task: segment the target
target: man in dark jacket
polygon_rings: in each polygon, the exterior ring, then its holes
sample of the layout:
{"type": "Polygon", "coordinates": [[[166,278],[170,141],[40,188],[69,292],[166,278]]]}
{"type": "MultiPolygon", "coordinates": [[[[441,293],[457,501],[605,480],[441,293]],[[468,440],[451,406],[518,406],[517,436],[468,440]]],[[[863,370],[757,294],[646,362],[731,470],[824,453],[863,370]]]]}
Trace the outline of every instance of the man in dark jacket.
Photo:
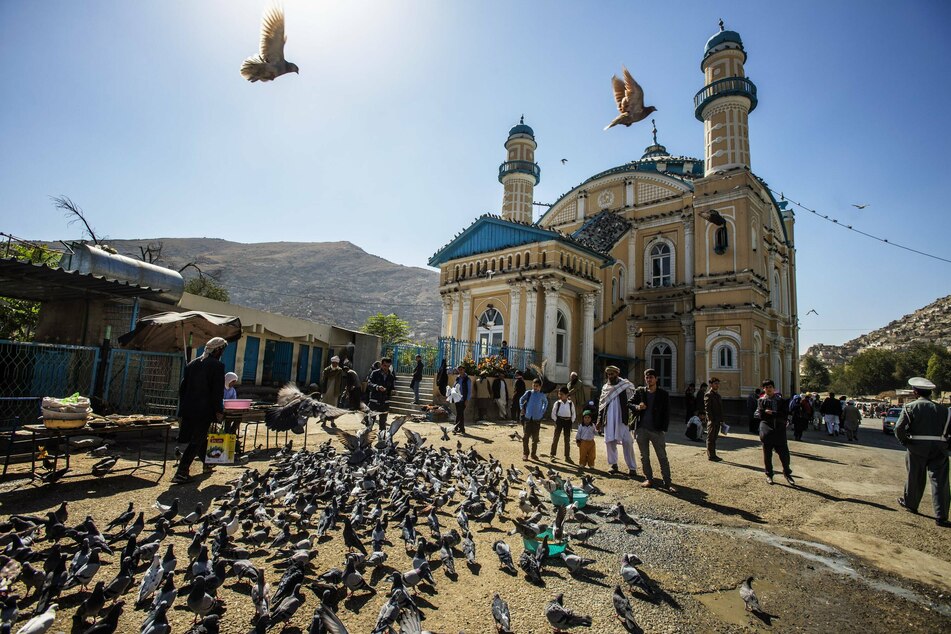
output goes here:
{"type": "Polygon", "coordinates": [[[773,474],[772,454],[774,450],[779,455],[785,478],[791,486],[796,486],[790,466],[790,454],[786,434],[786,420],[788,413],[788,405],[776,391],[772,380],[766,379],[762,384],[764,392],[758,402],[756,417],[760,422],[759,433],[762,444],[767,484],[774,485],[773,474]]]}
{"type": "Polygon", "coordinates": [[[895,430],[895,436],[907,450],[906,459],[907,477],[903,496],[898,499],[898,504],[908,511],[916,513],[925,489],[926,471],[930,474],[932,499],[936,522],[939,527],[949,527],[949,505],[951,501],[951,489],[949,485],[949,466],[948,451],[949,415],[946,407],[930,401],[931,392],[937,387],[924,377],[914,377],[908,381],[917,399],[903,406],[895,430]]]}
{"type": "Polygon", "coordinates": [[[526,390],[526,386],[524,380],[522,371],[516,371],[513,389],[513,396],[511,410],[512,420],[516,421],[520,421],[520,399],[526,390]]]}
{"type": "MultiPolygon", "coordinates": [[[[216,337],[206,342],[203,354],[189,363],[186,367],[180,386],[180,422],[178,442],[188,442],[172,481],[178,484],[190,481],[189,469],[193,460],[200,455],[203,463],[206,456],[208,431],[212,423],[223,419],[223,400],[225,367],[220,359],[228,342],[222,338],[216,337]]],[[[211,466],[206,466],[204,470],[209,471],[211,466]]]]}
{"type": "Polygon", "coordinates": [[[379,430],[383,430],[386,423],[390,397],[395,387],[395,378],[390,369],[393,361],[389,358],[382,358],[380,362],[380,367],[372,371],[368,379],[368,406],[370,410],[383,413],[378,417],[379,430]]]}
{"type": "Polygon", "coordinates": [[[423,375],[424,366],[421,355],[416,355],[416,365],[415,365],[411,380],[411,387],[414,393],[414,400],[413,404],[417,405],[420,404],[419,390],[423,375]]]}
{"type": "Polygon", "coordinates": [[[670,493],[677,493],[672,484],[669,463],[667,456],[665,435],[669,425],[669,395],[667,391],[657,386],[657,372],[653,369],[647,369],[644,374],[645,386],[638,388],[631,400],[630,407],[635,418],[635,439],[639,449],[645,479],[641,486],[647,488],[654,486],[652,478],[652,468],[650,460],[650,447],[652,445],[660,466],[664,486],[670,493]]]}
{"type": "MultiPolygon", "coordinates": [[[[352,367],[350,360],[348,359],[343,362],[343,366],[345,371],[343,387],[338,406],[346,409],[357,410],[361,409],[362,386],[358,375],[352,367]]],[[[331,422],[332,426],[336,427],[335,423],[331,422]]]]}
{"type": "Polygon", "coordinates": [[[719,387],[719,379],[713,376],[709,382],[708,390],[704,396],[704,407],[707,418],[707,434],[706,444],[708,460],[718,462],[723,460],[716,455],[716,444],[724,418],[722,402],[722,398],[718,391],[719,387]]]}
{"type": "Polygon", "coordinates": [[[839,435],[840,417],[842,413],[842,407],[840,401],[836,399],[834,393],[830,392],[828,397],[821,403],[820,411],[827,427],[828,436],[839,435]]]}

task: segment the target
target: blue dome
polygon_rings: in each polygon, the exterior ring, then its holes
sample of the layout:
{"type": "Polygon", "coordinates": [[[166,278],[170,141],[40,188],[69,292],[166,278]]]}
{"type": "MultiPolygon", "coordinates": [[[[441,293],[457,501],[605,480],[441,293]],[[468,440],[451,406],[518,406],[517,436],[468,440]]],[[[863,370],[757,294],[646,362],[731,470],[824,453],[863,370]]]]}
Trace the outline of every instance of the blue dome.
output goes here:
{"type": "Polygon", "coordinates": [[[744,62],[746,55],[745,50],[739,33],[729,30],[721,30],[709,38],[705,46],[703,60],[716,52],[727,49],[738,49],[744,53],[744,62]]]}
{"type": "Polygon", "coordinates": [[[534,133],[532,128],[524,123],[524,117],[520,117],[520,123],[511,128],[509,132],[509,137],[519,134],[526,134],[534,138],[534,133]]]}

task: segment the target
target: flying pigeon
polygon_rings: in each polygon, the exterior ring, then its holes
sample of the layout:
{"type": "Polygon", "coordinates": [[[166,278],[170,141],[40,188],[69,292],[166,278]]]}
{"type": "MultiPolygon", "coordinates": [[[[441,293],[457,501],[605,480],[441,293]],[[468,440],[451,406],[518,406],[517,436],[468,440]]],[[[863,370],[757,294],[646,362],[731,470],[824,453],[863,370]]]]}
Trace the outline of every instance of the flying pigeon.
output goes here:
{"type": "Polygon", "coordinates": [[[852,206],[860,210],[861,210],[869,206],[869,204],[854,204],[853,202],[852,206]]]}
{"type": "Polygon", "coordinates": [[[612,83],[618,109],[621,113],[603,129],[606,130],[619,124],[629,126],[644,119],[657,109],[653,106],[645,107],[643,89],[634,79],[626,68],[622,66],[624,79],[623,81],[616,76],[612,76],[612,83]]]}
{"type": "Polygon", "coordinates": [[[567,159],[562,157],[561,162],[563,165],[567,163],[567,159]]]}
{"type": "Polygon", "coordinates": [[[246,59],[242,65],[240,72],[243,77],[251,82],[262,81],[270,81],[282,75],[290,72],[299,73],[298,66],[285,60],[284,55],[284,46],[286,42],[286,37],[284,31],[284,17],[283,10],[275,7],[270,9],[263,17],[261,36],[260,53],[246,59]]]}
{"type": "Polygon", "coordinates": [[[726,223],[726,221],[718,211],[712,208],[711,210],[699,213],[698,215],[716,226],[724,226],[726,223]]]}
{"type": "Polygon", "coordinates": [[[816,310],[815,309],[811,309],[805,314],[807,315],[812,314],[816,314],[818,317],[818,314],[816,310]]]}

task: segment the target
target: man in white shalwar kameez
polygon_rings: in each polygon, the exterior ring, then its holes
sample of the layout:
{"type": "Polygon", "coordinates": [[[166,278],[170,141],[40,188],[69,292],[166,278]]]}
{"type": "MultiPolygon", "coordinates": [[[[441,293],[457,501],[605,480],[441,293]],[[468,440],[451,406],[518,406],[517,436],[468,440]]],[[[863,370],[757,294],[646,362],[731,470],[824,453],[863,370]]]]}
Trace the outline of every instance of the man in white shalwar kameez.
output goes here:
{"type": "Polygon", "coordinates": [[[632,437],[628,424],[628,402],[633,395],[635,389],[632,383],[626,379],[620,377],[620,369],[615,366],[608,366],[605,370],[606,381],[602,387],[599,404],[599,422],[603,427],[607,459],[613,473],[618,473],[618,463],[617,447],[618,443],[622,446],[625,461],[631,477],[637,477],[637,468],[632,437]]]}

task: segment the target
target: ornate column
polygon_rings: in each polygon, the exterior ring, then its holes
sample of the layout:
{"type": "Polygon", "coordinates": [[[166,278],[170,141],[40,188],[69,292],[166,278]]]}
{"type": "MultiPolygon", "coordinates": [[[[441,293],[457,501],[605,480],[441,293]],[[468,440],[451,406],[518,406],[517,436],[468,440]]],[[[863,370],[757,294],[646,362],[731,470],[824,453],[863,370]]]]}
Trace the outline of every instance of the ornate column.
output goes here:
{"type": "Polygon", "coordinates": [[[636,288],[637,254],[636,244],[637,232],[636,227],[632,227],[629,232],[628,239],[628,256],[627,293],[628,296],[634,293],[636,288]]]}
{"type": "Polygon", "coordinates": [[[681,325],[684,336],[684,372],[685,384],[695,383],[696,357],[695,326],[693,315],[688,314],[681,317],[681,325]]]}
{"type": "Polygon", "coordinates": [[[450,322],[452,311],[452,299],[449,293],[441,294],[442,311],[441,318],[441,337],[451,337],[450,322]]]}
{"type": "Polygon", "coordinates": [[[459,292],[451,293],[452,316],[450,336],[459,339],[461,301],[459,292]]]}
{"type": "Polygon", "coordinates": [[[594,309],[597,296],[594,292],[586,293],[581,296],[583,309],[582,328],[580,375],[582,382],[586,385],[593,385],[593,361],[594,309]]]}
{"type": "Polygon", "coordinates": [[[509,313],[509,322],[507,340],[511,346],[518,347],[518,331],[520,307],[523,286],[520,282],[510,283],[510,289],[509,294],[510,298],[509,313]]]}
{"type": "Polygon", "coordinates": [[[692,214],[683,214],[685,242],[684,255],[685,256],[684,265],[684,279],[686,284],[690,286],[693,282],[694,270],[694,222],[692,214]]]}
{"type": "Polygon", "coordinates": [[[548,364],[549,372],[553,377],[556,354],[556,317],[560,287],[564,286],[562,281],[547,281],[543,284],[545,296],[543,335],[543,359],[549,359],[548,364]]]}
{"type": "Polygon", "coordinates": [[[535,337],[537,318],[537,290],[534,282],[527,282],[525,286],[526,298],[526,306],[525,325],[523,347],[530,350],[535,350],[535,337]]]}
{"type": "Polygon", "coordinates": [[[461,292],[462,300],[462,313],[460,321],[459,338],[465,340],[470,340],[471,322],[471,306],[472,294],[470,290],[465,290],[461,292]]]}
{"type": "Polygon", "coordinates": [[[577,201],[576,220],[581,221],[584,219],[586,212],[586,202],[588,195],[587,190],[583,190],[579,192],[577,201]]]}

